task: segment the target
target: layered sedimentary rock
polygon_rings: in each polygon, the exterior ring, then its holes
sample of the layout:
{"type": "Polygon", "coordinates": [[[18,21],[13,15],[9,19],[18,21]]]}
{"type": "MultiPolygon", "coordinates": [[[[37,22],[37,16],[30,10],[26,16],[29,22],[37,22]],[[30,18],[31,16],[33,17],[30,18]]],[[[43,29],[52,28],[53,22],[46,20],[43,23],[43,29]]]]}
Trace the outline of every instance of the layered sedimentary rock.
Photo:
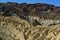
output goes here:
{"type": "Polygon", "coordinates": [[[55,5],[40,3],[32,4],[20,3],[22,4],[12,2],[9,2],[5,3],[0,3],[0,40],[60,40],[60,7],[54,6],[55,5]]]}

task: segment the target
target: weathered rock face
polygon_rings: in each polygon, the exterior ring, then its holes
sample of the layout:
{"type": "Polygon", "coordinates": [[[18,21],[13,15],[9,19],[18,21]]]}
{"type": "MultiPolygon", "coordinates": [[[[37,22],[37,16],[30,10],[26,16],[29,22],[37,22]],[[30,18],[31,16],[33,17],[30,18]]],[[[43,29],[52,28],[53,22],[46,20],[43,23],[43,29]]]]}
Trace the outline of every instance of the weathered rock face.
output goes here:
{"type": "Polygon", "coordinates": [[[53,5],[40,3],[34,4],[28,4],[24,3],[20,4],[16,3],[12,3],[8,2],[9,3],[0,3],[0,11],[5,13],[1,14],[5,16],[9,16],[16,15],[14,16],[18,15],[16,16],[21,16],[34,15],[39,16],[42,20],[42,18],[47,19],[60,19],[59,16],[60,18],[60,7],[57,7],[53,5]]]}
{"type": "Polygon", "coordinates": [[[60,7],[57,7],[53,5],[49,4],[40,3],[32,4],[28,4],[24,3],[20,4],[12,2],[9,2],[5,3],[0,3],[0,40],[60,40],[60,7]]]}
{"type": "Polygon", "coordinates": [[[0,15],[2,15],[2,16],[16,16],[31,21],[33,23],[33,21],[37,21],[38,24],[41,24],[41,19],[47,20],[46,19],[50,19],[50,20],[60,20],[60,7],[56,7],[57,6],[51,5],[51,4],[36,3],[36,4],[26,4],[26,3],[18,4],[18,3],[7,2],[7,3],[0,3],[0,15]],[[37,19],[39,17],[39,19],[37,19]],[[32,17],[29,16],[32,16],[32,17]],[[32,18],[33,17],[33,18],[32,18]],[[35,17],[36,17],[36,18],[35,17]],[[34,19],[35,18],[35,19],[34,19]],[[31,19],[31,20],[30,20],[31,19]],[[40,20],[40,21],[39,21],[40,20]]]}
{"type": "Polygon", "coordinates": [[[60,40],[60,24],[48,26],[49,27],[44,26],[44,27],[40,25],[34,26],[30,25],[27,21],[20,18],[14,16],[8,17],[0,16],[0,39],[3,40],[60,40]]]}

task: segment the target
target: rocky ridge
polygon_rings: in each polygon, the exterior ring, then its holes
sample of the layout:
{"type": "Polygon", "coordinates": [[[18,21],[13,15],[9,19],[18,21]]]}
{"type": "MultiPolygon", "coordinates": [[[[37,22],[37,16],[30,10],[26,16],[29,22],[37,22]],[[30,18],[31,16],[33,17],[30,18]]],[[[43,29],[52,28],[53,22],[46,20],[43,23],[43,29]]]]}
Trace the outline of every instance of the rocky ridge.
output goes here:
{"type": "Polygon", "coordinates": [[[39,3],[33,4],[28,4],[24,3],[20,4],[12,2],[8,2],[6,3],[0,3],[0,40],[60,40],[60,7],[55,6],[50,4],[39,3]]]}

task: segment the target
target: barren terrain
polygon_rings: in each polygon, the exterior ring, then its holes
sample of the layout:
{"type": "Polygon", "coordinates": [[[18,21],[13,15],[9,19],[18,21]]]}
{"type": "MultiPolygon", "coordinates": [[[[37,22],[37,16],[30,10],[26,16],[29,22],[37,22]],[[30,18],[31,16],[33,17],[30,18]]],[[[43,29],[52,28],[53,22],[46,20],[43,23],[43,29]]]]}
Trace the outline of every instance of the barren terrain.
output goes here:
{"type": "Polygon", "coordinates": [[[0,40],[60,40],[60,7],[59,7],[49,4],[38,3],[34,4],[30,4],[22,3],[22,4],[7,2],[9,3],[0,3],[0,40]]]}

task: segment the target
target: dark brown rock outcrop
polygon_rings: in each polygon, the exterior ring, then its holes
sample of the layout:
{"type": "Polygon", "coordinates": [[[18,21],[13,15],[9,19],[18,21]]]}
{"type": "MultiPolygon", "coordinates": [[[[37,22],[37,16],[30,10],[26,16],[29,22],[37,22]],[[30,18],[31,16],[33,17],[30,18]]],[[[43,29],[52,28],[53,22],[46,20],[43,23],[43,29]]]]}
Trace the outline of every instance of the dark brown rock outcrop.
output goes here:
{"type": "Polygon", "coordinates": [[[42,20],[42,18],[47,19],[60,19],[59,16],[60,18],[60,7],[59,7],[49,4],[38,3],[34,4],[28,4],[24,3],[20,4],[16,3],[9,2],[5,3],[0,3],[0,12],[4,12],[5,13],[1,15],[8,16],[16,15],[15,16],[17,15],[18,16],[23,16],[21,17],[29,15],[34,15],[39,16],[42,20]]]}

